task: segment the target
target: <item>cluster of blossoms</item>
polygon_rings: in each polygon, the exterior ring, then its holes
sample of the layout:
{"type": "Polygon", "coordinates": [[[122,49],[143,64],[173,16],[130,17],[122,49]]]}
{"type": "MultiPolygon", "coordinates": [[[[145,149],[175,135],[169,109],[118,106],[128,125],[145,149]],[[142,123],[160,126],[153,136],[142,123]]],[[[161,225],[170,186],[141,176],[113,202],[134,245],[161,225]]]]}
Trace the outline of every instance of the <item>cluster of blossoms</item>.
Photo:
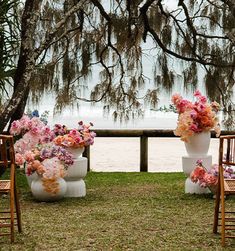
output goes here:
{"type": "MultiPolygon", "coordinates": [[[[195,168],[190,175],[192,182],[196,183],[198,182],[201,187],[206,187],[211,188],[216,187],[216,186],[218,182],[219,170],[219,166],[216,164],[215,163],[209,171],[205,170],[207,169],[203,166],[202,160],[198,160],[196,163],[196,167],[195,168]]],[[[224,178],[229,179],[234,179],[235,177],[234,170],[230,167],[226,167],[228,168],[224,168],[224,173],[223,171],[224,178]]]]}
{"type": "Polygon", "coordinates": [[[220,133],[220,128],[217,116],[216,115],[219,110],[220,106],[217,102],[208,103],[206,97],[202,95],[198,90],[194,94],[195,98],[196,96],[196,100],[194,103],[185,99],[183,99],[181,95],[175,93],[172,97],[172,101],[176,109],[179,114],[178,121],[176,130],[174,132],[176,136],[180,136],[183,141],[187,142],[189,137],[195,134],[195,133],[199,133],[203,131],[208,131],[214,129],[218,137],[220,133]]]}
{"type": "Polygon", "coordinates": [[[57,145],[65,147],[69,147],[76,148],[88,146],[93,144],[94,142],[94,138],[96,135],[94,132],[90,131],[90,127],[94,125],[91,123],[88,125],[86,125],[81,121],[80,120],[78,129],[73,129],[69,131],[65,131],[65,133],[64,134],[60,134],[54,139],[54,143],[57,145]]]}
{"type": "Polygon", "coordinates": [[[46,191],[48,191],[53,188],[52,192],[56,192],[58,187],[57,179],[60,177],[64,177],[66,170],[74,162],[72,154],[68,152],[68,147],[82,147],[90,145],[94,143],[95,133],[90,131],[91,124],[87,126],[82,123],[84,122],[79,122],[79,128],[68,131],[66,127],[56,124],[52,130],[37,115],[33,116],[24,115],[20,120],[13,121],[10,129],[10,133],[21,138],[17,140],[14,146],[16,154],[16,164],[21,165],[27,164],[26,174],[29,175],[36,172],[41,177],[46,191]]]}
{"type": "Polygon", "coordinates": [[[13,121],[11,125],[10,132],[11,134],[16,135],[23,135],[28,132],[30,131],[31,132],[34,134],[38,134],[38,133],[43,131],[46,128],[48,128],[44,122],[38,117],[30,117],[26,115],[23,115],[21,119],[13,121]]]}
{"type": "Polygon", "coordinates": [[[21,165],[27,162],[27,175],[30,175],[35,172],[39,175],[46,179],[58,178],[59,177],[64,177],[65,170],[69,166],[73,164],[73,155],[69,153],[66,149],[55,145],[52,142],[47,144],[40,144],[36,146],[31,150],[24,151],[23,153],[16,153],[16,164],[21,165]],[[49,164],[52,163],[52,165],[49,164]]]}
{"type": "Polygon", "coordinates": [[[66,126],[65,125],[55,124],[53,130],[54,134],[57,136],[61,135],[65,135],[67,132],[68,131],[66,126]]]}
{"type": "Polygon", "coordinates": [[[65,176],[65,170],[68,166],[73,164],[73,156],[64,149],[60,147],[56,146],[52,143],[47,144],[40,144],[36,146],[31,150],[26,151],[23,153],[16,153],[16,164],[21,165],[27,163],[26,174],[29,176],[35,173],[42,178],[42,183],[46,192],[53,194],[58,193],[59,185],[57,179],[65,176]]]}
{"type": "Polygon", "coordinates": [[[21,153],[23,151],[32,149],[35,145],[40,144],[47,143],[52,141],[54,137],[54,134],[49,127],[49,126],[45,125],[43,121],[41,121],[39,117],[33,117],[31,118],[25,114],[21,119],[13,121],[11,125],[10,132],[12,135],[17,136],[21,136],[22,138],[17,141],[15,145],[15,148],[16,152],[20,152],[21,153]]]}

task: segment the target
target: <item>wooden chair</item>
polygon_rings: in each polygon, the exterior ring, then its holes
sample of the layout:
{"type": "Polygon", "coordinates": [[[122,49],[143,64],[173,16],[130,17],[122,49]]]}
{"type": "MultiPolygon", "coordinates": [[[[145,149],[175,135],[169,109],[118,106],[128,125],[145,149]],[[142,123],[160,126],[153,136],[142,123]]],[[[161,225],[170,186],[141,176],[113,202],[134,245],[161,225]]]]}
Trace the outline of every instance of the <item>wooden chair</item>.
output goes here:
{"type": "MultiPolygon", "coordinates": [[[[17,220],[18,231],[20,232],[22,231],[21,220],[20,206],[17,192],[16,188],[15,175],[15,160],[14,145],[13,136],[7,135],[0,135],[0,169],[4,171],[9,167],[10,169],[9,180],[4,180],[0,179],[0,199],[6,200],[7,196],[5,195],[9,195],[9,208],[0,211],[0,236],[9,235],[12,243],[14,240],[14,235],[15,215],[17,220]],[[10,228],[10,231],[7,231],[7,228],[10,228]]],[[[0,205],[1,206],[2,202],[0,205]]]]}
{"type": "Polygon", "coordinates": [[[228,210],[227,205],[228,207],[228,202],[225,203],[225,198],[228,195],[235,195],[235,179],[225,179],[223,173],[224,167],[228,166],[235,167],[235,135],[229,136],[220,136],[219,153],[219,179],[215,203],[214,220],[213,233],[217,233],[219,225],[221,228],[221,242],[222,246],[225,246],[225,238],[235,238],[235,219],[234,214],[235,216],[235,211],[231,210],[232,209],[228,210]],[[226,203],[226,208],[225,206],[226,203]]]}

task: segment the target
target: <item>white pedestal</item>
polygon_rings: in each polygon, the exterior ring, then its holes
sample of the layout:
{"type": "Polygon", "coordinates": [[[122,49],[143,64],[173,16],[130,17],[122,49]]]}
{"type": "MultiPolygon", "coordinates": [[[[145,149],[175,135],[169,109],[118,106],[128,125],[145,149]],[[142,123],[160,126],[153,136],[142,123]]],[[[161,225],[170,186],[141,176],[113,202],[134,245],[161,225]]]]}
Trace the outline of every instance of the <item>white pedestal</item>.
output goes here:
{"type": "Polygon", "coordinates": [[[197,194],[210,193],[210,190],[207,188],[203,188],[197,183],[193,183],[190,178],[190,176],[191,172],[195,169],[197,160],[202,160],[202,162],[205,168],[208,170],[211,168],[212,164],[212,157],[211,155],[207,155],[203,157],[199,156],[192,156],[194,157],[187,156],[183,156],[182,159],[182,164],[183,170],[187,177],[186,181],[185,182],[185,193],[193,193],[197,194]]]}
{"type": "Polygon", "coordinates": [[[185,182],[185,193],[194,194],[200,194],[211,193],[209,189],[208,188],[204,188],[202,187],[197,183],[193,183],[189,177],[188,177],[185,182]]]}
{"type": "Polygon", "coordinates": [[[66,176],[64,178],[67,184],[67,190],[65,194],[65,197],[84,197],[86,194],[86,187],[85,183],[83,179],[86,176],[87,172],[87,158],[83,157],[80,157],[74,160],[74,164],[68,168],[66,176]]]}
{"type": "Polygon", "coordinates": [[[84,197],[86,194],[86,187],[85,183],[83,179],[79,179],[81,180],[73,181],[66,181],[67,185],[67,190],[64,197],[84,197]]]}

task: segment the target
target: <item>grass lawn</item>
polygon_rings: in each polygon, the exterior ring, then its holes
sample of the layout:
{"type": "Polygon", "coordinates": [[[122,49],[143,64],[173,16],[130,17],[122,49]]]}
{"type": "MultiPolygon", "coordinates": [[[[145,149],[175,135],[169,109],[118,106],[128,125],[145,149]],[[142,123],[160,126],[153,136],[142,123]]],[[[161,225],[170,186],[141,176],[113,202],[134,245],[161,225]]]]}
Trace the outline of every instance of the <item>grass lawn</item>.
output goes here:
{"type": "MultiPolygon", "coordinates": [[[[24,174],[18,171],[17,175],[18,185],[21,191],[20,198],[22,212],[23,234],[16,233],[16,239],[14,244],[10,244],[9,237],[0,237],[0,250],[15,250],[20,251],[31,250],[125,250],[211,250],[235,250],[235,240],[226,240],[227,247],[222,249],[220,245],[220,236],[212,233],[214,202],[211,194],[203,195],[190,195],[184,193],[184,185],[185,177],[183,173],[98,173],[90,172],[85,179],[87,187],[87,195],[83,198],[67,198],[57,202],[45,203],[35,201],[31,195],[24,174]]],[[[228,202],[232,204],[234,199],[228,198],[228,202]]]]}

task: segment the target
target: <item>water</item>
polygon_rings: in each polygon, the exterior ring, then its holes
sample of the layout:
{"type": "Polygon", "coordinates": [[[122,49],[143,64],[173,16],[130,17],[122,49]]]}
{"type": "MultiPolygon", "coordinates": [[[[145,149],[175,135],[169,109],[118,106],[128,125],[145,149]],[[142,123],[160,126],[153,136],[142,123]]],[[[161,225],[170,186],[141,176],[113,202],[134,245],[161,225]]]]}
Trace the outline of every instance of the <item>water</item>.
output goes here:
{"type": "MultiPolygon", "coordinates": [[[[93,129],[174,129],[176,126],[178,114],[172,112],[168,112],[152,111],[149,108],[145,110],[144,118],[137,118],[133,120],[127,121],[120,123],[119,121],[115,122],[111,114],[103,114],[102,104],[98,103],[97,105],[93,106],[88,103],[84,102],[80,104],[79,108],[67,108],[60,114],[53,115],[53,110],[55,102],[53,95],[43,97],[41,103],[37,106],[31,104],[26,108],[31,110],[38,109],[41,115],[44,111],[49,111],[48,121],[51,126],[56,123],[65,124],[68,128],[72,128],[77,127],[77,123],[81,120],[85,123],[93,122],[94,126],[93,129]]],[[[169,105],[171,101],[170,100],[170,96],[168,97],[164,96],[161,100],[161,104],[169,105]]]]}

